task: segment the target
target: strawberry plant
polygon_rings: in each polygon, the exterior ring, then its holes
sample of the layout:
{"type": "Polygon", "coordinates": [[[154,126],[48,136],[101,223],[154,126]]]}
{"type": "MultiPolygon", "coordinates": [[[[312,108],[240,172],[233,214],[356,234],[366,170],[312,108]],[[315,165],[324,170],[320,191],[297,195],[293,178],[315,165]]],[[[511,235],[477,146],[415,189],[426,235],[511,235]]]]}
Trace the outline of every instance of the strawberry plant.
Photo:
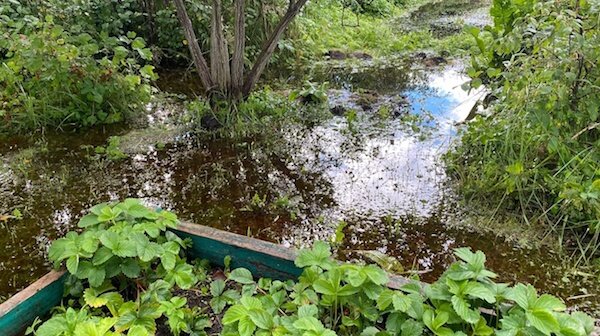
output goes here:
{"type": "Polygon", "coordinates": [[[58,267],[64,264],[69,274],[67,293],[71,296],[71,307],[59,309],[58,313],[37,328],[33,327],[29,330],[37,336],[70,335],[78,336],[83,335],[153,335],[156,331],[156,320],[164,315],[173,334],[178,335],[182,332],[200,334],[209,324],[198,311],[186,306],[186,299],[172,294],[173,288],[188,289],[195,285],[201,272],[185,260],[183,253],[188,243],[166,229],[176,227],[178,220],[174,213],[149,209],[133,198],[119,203],[104,203],[92,207],[89,214],[82,217],[78,224],[83,233],[70,232],[63,238],[56,240],[49,249],[49,259],[58,267]]]}
{"type": "MultiPolygon", "coordinates": [[[[129,199],[122,202],[96,205],[79,222],[82,233],[69,232],[66,237],[55,241],[50,250],[50,259],[57,265],[65,265],[70,274],[67,307],[59,307],[50,319],[42,323],[38,320],[28,331],[38,336],[82,336],[155,335],[158,319],[174,334],[205,335],[213,320],[218,322],[220,335],[254,335],[325,336],[344,335],[385,336],[389,335],[486,336],[495,334],[503,336],[531,335],[588,336],[594,329],[594,320],[581,312],[566,313],[566,306],[560,299],[546,294],[539,295],[533,286],[522,284],[511,286],[494,282],[497,275],[485,267],[486,256],[481,252],[463,248],[455,249],[457,259],[435,283],[428,285],[413,281],[396,289],[388,288],[389,275],[378,266],[337,262],[333,259],[330,246],[323,242],[316,242],[312,248],[299,251],[295,264],[304,270],[297,280],[280,281],[263,278],[256,280],[248,269],[243,268],[218,270],[212,280],[201,263],[188,264],[182,253],[189,244],[167,230],[176,226],[178,218],[172,213],[147,209],[137,200],[129,199]],[[205,298],[203,307],[190,307],[187,297],[190,293],[205,298]]],[[[228,266],[232,258],[225,258],[228,266]]]]}

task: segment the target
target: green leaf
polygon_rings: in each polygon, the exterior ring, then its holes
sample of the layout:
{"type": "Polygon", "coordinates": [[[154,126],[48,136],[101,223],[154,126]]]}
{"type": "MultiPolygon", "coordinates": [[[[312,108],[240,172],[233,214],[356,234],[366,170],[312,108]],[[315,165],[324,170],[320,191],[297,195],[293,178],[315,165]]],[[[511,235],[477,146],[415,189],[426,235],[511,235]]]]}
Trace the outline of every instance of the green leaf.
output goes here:
{"type": "Polygon", "coordinates": [[[106,297],[99,297],[100,294],[96,289],[92,288],[87,288],[84,292],[83,298],[84,298],[85,303],[91,307],[96,308],[102,307],[108,303],[108,298],[106,297]]]}
{"type": "Polygon", "coordinates": [[[296,266],[303,268],[313,266],[317,266],[327,270],[333,267],[334,263],[331,259],[331,253],[329,245],[327,243],[320,241],[316,241],[311,249],[304,249],[299,252],[297,257],[295,261],[296,266]]]}
{"type": "Polygon", "coordinates": [[[488,326],[486,320],[482,317],[481,316],[477,323],[473,326],[473,334],[477,336],[489,336],[493,334],[494,333],[494,329],[488,326]]]}
{"type": "Polygon", "coordinates": [[[382,311],[386,309],[392,304],[392,300],[394,295],[393,291],[389,289],[385,289],[380,295],[377,299],[377,308],[382,311]]]}
{"type": "Polygon", "coordinates": [[[68,258],[66,264],[67,270],[72,274],[76,275],[78,270],[79,264],[79,257],[80,256],[76,255],[68,258]]]}
{"type": "Polygon", "coordinates": [[[165,270],[169,271],[173,270],[176,264],[176,255],[169,252],[164,252],[160,257],[162,266],[166,269],[165,270]]]}
{"type": "Polygon", "coordinates": [[[367,327],[361,332],[360,336],[376,336],[380,331],[378,328],[374,327],[367,327]]]}
{"type": "Polygon", "coordinates": [[[537,293],[534,287],[528,284],[528,285],[521,284],[517,284],[514,288],[510,289],[507,294],[507,299],[514,301],[517,305],[526,310],[532,305],[535,304],[537,297],[537,293]]]}
{"type": "Polygon", "coordinates": [[[471,281],[466,284],[464,289],[464,293],[473,297],[479,298],[488,302],[489,303],[495,303],[496,299],[494,294],[489,288],[482,284],[475,282],[471,281]]]}
{"type": "Polygon", "coordinates": [[[314,317],[302,317],[304,318],[300,318],[293,323],[293,326],[298,329],[303,330],[309,331],[313,331],[317,332],[323,329],[324,329],[324,327],[322,323],[314,317]]]}
{"type": "Polygon", "coordinates": [[[409,319],[404,322],[401,326],[401,336],[421,336],[423,333],[423,325],[415,320],[409,319]]]}
{"type": "Polygon", "coordinates": [[[381,294],[384,289],[381,285],[377,285],[371,282],[367,282],[360,287],[370,300],[377,300],[381,294]]]}
{"type": "Polygon", "coordinates": [[[337,294],[337,288],[335,288],[333,284],[328,280],[322,279],[323,278],[316,280],[313,286],[314,290],[319,293],[326,295],[330,295],[333,296],[337,294]]]}
{"type": "Polygon", "coordinates": [[[92,264],[95,266],[101,265],[102,264],[109,260],[113,255],[113,254],[110,249],[104,246],[102,246],[96,251],[92,260],[92,264]]]}
{"type": "Polygon", "coordinates": [[[480,268],[484,268],[486,258],[484,253],[480,251],[473,253],[470,248],[466,247],[462,248],[458,248],[454,250],[454,254],[468,264],[475,267],[480,268]]]}
{"type": "Polygon", "coordinates": [[[376,284],[379,285],[383,285],[387,284],[388,280],[389,280],[386,272],[384,271],[380,268],[376,266],[372,265],[367,265],[363,270],[371,281],[376,284]]]}
{"type": "Polygon", "coordinates": [[[240,335],[241,336],[251,336],[256,329],[256,326],[248,316],[245,317],[239,320],[238,325],[238,331],[240,335]]]}
{"type": "Polygon", "coordinates": [[[133,257],[137,256],[137,251],[135,243],[126,238],[121,236],[115,232],[110,231],[106,231],[100,236],[100,240],[103,245],[111,249],[112,253],[120,257],[133,257]]]}
{"type": "Polygon", "coordinates": [[[89,272],[87,277],[90,285],[92,287],[97,287],[101,286],[104,281],[106,276],[106,272],[104,268],[100,267],[92,267],[89,272]]]}
{"type": "Polygon", "coordinates": [[[138,243],[136,247],[137,247],[137,253],[140,259],[145,262],[149,262],[163,254],[164,250],[163,250],[162,246],[154,242],[145,241],[142,243],[138,243]]]}
{"type": "Polygon", "coordinates": [[[550,312],[546,310],[534,310],[532,311],[527,311],[526,314],[527,321],[534,327],[538,330],[546,335],[549,335],[554,332],[559,330],[559,325],[557,320],[554,315],[550,312]]]}
{"type": "Polygon", "coordinates": [[[358,288],[354,287],[350,285],[343,285],[337,292],[337,296],[339,296],[341,297],[353,295],[359,292],[361,290],[358,288]]]}
{"type": "Polygon", "coordinates": [[[239,268],[235,269],[230,273],[228,277],[229,279],[237,282],[243,284],[253,284],[254,282],[252,275],[250,271],[244,268],[239,268]]]}
{"type": "Polygon", "coordinates": [[[360,266],[355,266],[355,268],[348,271],[348,274],[347,279],[350,284],[355,287],[359,287],[367,280],[367,276],[366,274],[360,266]]]}
{"type": "Polygon", "coordinates": [[[127,336],[147,336],[149,335],[147,330],[143,326],[137,325],[135,325],[128,331],[127,336]]]}
{"type": "Polygon", "coordinates": [[[244,296],[239,300],[246,309],[262,309],[262,305],[261,301],[257,298],[248,296],[244,296]]]}
{"type": "Polygon", "coordinates": [[[128,278],[132,278],[133,279],[139,277],[141,269],[139,264],[135,259],[127,258],[121,264],[121,272],[127,276],[128,278]]]}
{"type": "Polygon", "coordinates": [[[565,304],[558,298],[547,294],[543,294],[536,300],[530,308],[533,309],[545,310],[556,311],[562,311],[566,310],[565,304]]]}
{"type": "Polygon", "coordinates": [[[78,227],[83,228],[84,228],[98,224],[100,221],[98,220],[98,216],[94,214],[89,214],[83,217],[82,217],[78,223],[78,227]]]}
{"type": "Polygon", "coordinates": [[[261,309],[251,309],[248,311],[248,315],[254,324],[258,327],[262,329],[268,330],[272,328],[274,324],[273,319],[273,318],[270,314],[265,311],[261,309]]]}
{"type": "Polygon", "coordinates": [[[463,299],[457,296],[453,296],[451,299],[452,306],[457,314],[464,320],[470,324],[474,324],[478,322],[480,318],[479,312],[470,309],[470,305],[463,299]]]}
{"type": "Polygon", "coordinates": [[[393,296],[392,295],[392,300],[393,306],[395,310],[403,312],[407,312],[411,304],[411,299],[407,296],[399,292],[395,292],[393,296]]]}
{"type": "Polygon", "coordinates": [[[236,322],[247,316],[248,316],[248,310],[241,305],[234,305],[236,306],[232,306],[226,311],[222,321],[225,325],[231,324],[236,322]]]}
{"type": "Polygon", "coordinates": [[[65,319],[63,315],[57,315],[45,322],[39,327],[35,333],[36,336],[51,336],[62,335],[68,332],[68,326],[65,319]]]}
{"type": "Polygon", "coordinates": [[[318,314],[318,310],[317,306],[313,305],[302,305],[298,310],[298,316],[299,318],[306,317],[314,317],[318,314]]]}
{"type": "Polygon", "coordinates": [[[213,297],[220,296],[223,292],[225,288],[225,281],[219,279],[211,282],[210,287],[210,292],[213,297]]]}

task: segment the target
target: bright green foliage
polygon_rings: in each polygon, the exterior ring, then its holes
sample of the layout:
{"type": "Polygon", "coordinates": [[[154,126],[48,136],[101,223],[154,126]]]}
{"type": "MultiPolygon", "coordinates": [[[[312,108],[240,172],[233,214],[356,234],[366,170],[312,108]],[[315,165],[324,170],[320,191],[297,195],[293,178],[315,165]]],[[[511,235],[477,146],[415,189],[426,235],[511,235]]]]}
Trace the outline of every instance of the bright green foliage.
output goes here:
{"type": "Polygon", "coordinates": [[[165,211],[155,211],[142,206],[138,200],[128,199],[121,203],[97,205],[78,222],[84,233],[69,233],[51,246],[50,259],[56,263],[64,262],[71,275],[68,308],[59,307],[51,318],[43,323],[36,321],[29,331],[37,336],[122,336],[153,335],[157,329],[156,320],[161,317],[173,334],[206,335],[205,329],[211,327],[210,320],[201,307],[189,307],[186,298],[173,295],[173,289],[177,287],[203,293],[209,298],[213,316],[220,316],[221,335],[333,336],[337,335],[416,336],[422,335],[457,336],[469,335],[484,336],[495,334],[509,336],[525,335],[538,336],[545,335],[588,336],[594,328],[594,320],[583,313],[565,314],[566,307],[560,299],[546,294],[539,295],[531,285],[518,284],[512,287],[492,281],[497,275],[485,268],[485,254],[465,248],[456,249],[455,254],[458,259],[434,284],[425,285],[415,281],[406,284],[397,290],[388,288],[389,275],[378,266],[343,263],[334,260],[329,246],[323,242],[316,242],[313,248],[300,251],[295,263],[304,270],[297,282],[254,278],[248,268],[224,269],[226,279],[207,280],[204,268],[187,264],[180,254],[187,244],[165,229],[173,227],[177,221],[175,215],[165,211]],[[482,309],[496,312],[496,318],[484,315],[482,309]]]}
{"type": "Polygon", "coordinates": [[[105,157],[109,160],[113,161],[117,161],[128,157],[120,148],[121,139],[117,136],[113,136],[108,139],[108,142],[106,146],[98,146],[93,149],[96,155],[92,157],[96,159],[100,158],[105,157]]]}
{"type": "MultiPolygon", "coordinates": [[[[485,256],[481,251],[474,252],[465,248],[458,249],[454,252],[459,259],[434,284],[423,287],[417,283],[408,284],[397,290],[387,289],[388,275],[375,265],[338,264],[332,258],[326,243],[317,242],[313,248],[299,252],[296,264],[304,268],[304,272],[297,283],[261,279],[253,291],[242,290],[242,298],[227,309],[222,321],[224,335],[391,335],[415,336],[429,334],[444,336],[457,335],[469,335],[488,336],[493,334],[510,335],[541,335],[550,333],[568,335],[589,335],[593,327],[593,320],[584,314],[576,313],[569,315],[564,313],[565,307],[561,300],[549,295],[538,296],[532,286],[519,284],[511,288],[503,284],[496,284],[491,280],[497,276],[485,268],[485,256]],[[481,308],[494,309],[501,315],[500,321],[487,320],[481,313],[481,308]]],[[[250,284],[247,270],[234,270],[237,279],[241,273],[244,283],[250,284]]]]}
{"type": "Polygon", "coordinates": [[[319,85],[315,83],[311,82],[306,82],[301,90],[293,91],[290,95],[290,100],[300,99],[304,103],[323,104],[327,102],[327,83],[323,83],[319,85]]]}
{"type": "Polygon", "coordinates": [[[156,78],[151,65],[142,66],[137,62],[151,60],[152,56],[144,41],[133,32],[119,38],[104,35],[95,38],[85,32],[75,33],[56,22],[52,15],[41,18],[23,15],[24,8],[17,4],[10,2],[0,6],[0,19],[0,29],[3,33],[0,42],[0,104],[0,131],[12,132],[47,127],[61,127],[69,125],[83,126],[118,122],[139,112],[150,97],[149,80],[156,78]]]}
{"type": "Polygon", "coordinates": [[[89,214],[80,219],[78,226],[85,230],[80,234],[71,231],[63,238],[56,240],[50,247],[49,258],[57,266],[65,264],[70,276],[66,293],[79,298],[73,306],[61,311],[32,331],[36,336],[129,335],[152,335],[156,330],[156,320],[162,316],[166,317],[168,325],[175,336],[183,332],[201,335],[204,328],[211,326],[198,310],[187,308],[185,299],[172,295],[172,288],[189,289],[198,282],[198,271],[182,258],[182,253],[188,244],[166,229],[177,227],[177,217],[170,212],[152,210],[142,205],[139,200],[128,199],[119,203],[106,203],[92,207],[89,214]]]}
{"type": "Polygon", "coordinates": [[[600,134],[599,130],[600,112],[600,69],[597,61],[600,57],[600,28],[597,23],[600,7],[592,2],[583,0],[569,1],[495,0],[491,11],[495,24],[482,30],[469,28],[478,45],[473,48],[472,66],[468,72],[472,79],[470,86],[475,89],[485,84],[490,93],[490,110],[469,123],[457,148],[448,157],[449,168],[460,184],[460,189],[468,199],[482,199],[492,203],[491,207],[518,213],[530,223],[541,223],[561,236],[579,236],[579,244],[572,246],[580,250],[574,262],[582,264],[591,261],[598,252],[600,228],[600,134]]]}

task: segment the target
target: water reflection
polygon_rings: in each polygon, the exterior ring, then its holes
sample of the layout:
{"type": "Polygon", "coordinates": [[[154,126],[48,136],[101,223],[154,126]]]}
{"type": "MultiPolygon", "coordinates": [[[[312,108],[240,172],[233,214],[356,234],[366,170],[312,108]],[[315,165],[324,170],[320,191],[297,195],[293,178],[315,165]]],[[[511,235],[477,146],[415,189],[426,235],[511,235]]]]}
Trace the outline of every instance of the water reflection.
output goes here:
{"type": "Polygon", "coordinates": [[[30,139],[12,139],[0,144],[0,153],[13,164],[0,167],[0,214],[20,208],[25,219],[0,226],[0,296],[13,293],[47,271],[45,253],[49,241],[72,229],[83,211],[96,203],[130,197],[142,198],[146,204],[175,211],[180,217],[197,223],[273,241],[289,246],[305,245],[317,239],[328,239],[341,219],[348,223],[341,257],[352,258],[354,250],[375,249],[400,257],[405,265],[432,270],[425,279],[434,279],[451,260],[451,249],[460,246],[470,246],[488,253],[490,266],[504,276],[504,280],[530,281],[564,296],[576,293],[576,287],[568,287],[551,281],[559,270],[560,261],[550,254],[519,249],[493,236],[446,226],[447,218],[454,213],[451,193],[444,187],[445,175],[439,158],[447,149],[456,132],[455,122],[463,120],[475,102],[478,93],[467,94],[459,88],[465,80],[458,68],[449,67],[439,73],[412,69],[406,63],[371,70],[335,68],[322,73],[322,80],[331,81],[335,89],[331,104],[343,104],[358,110],[356,127],[352,128],[345,117],[335,117],[324,124],[308,128],[292,125],[280,135],[251,138],[233,142],[225,139],[186,139],[156,151],[153,145],[123,161],[109,162],[89,158],[80,145],[103,145],[110,135],[123,134],[127,130],[119,127],[69,135],[47,136],[47,143],[20,167],[6,158],[36,143],[30,139]],[[367,90],[377,90],[378,105],[396,96],[406,97],[412,115],[432,115],[432,119],[419,126],[429,132],[417,132],[401,117],[390,117],[383,120],[372,111],[362,111],[350,99],[357,87],[367,90]],[[264,204],[253,204],[254,197],[264,200],[264,204]]]}

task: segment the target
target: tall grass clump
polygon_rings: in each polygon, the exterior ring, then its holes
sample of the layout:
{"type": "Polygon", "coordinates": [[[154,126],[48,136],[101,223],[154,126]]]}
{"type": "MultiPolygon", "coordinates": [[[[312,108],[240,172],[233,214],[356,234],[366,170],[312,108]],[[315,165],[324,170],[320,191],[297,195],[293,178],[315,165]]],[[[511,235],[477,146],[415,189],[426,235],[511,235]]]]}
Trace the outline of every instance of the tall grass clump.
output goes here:
{"type": "Polygon", "coordinates": [[[600,56],[600,5],[583,0],[560,1],[556,0],[538,1],[494,0],[491,10],[493,25],[481,30],[469,28],[477,43],[472,55],[472,66],[469,70],[472,89],[485,85],[489,91],[487,112],[475,118],[462,133],[461,141],[447,157],[448,166],[466,200],[483,200],[494,209],[508,213],[516,213],[524,224],[543,228],[548,236],[556,237],[564,250],[569,252],[575,265],[599,264],[600,246],[600,70],[598,60],[600,56]]]}

